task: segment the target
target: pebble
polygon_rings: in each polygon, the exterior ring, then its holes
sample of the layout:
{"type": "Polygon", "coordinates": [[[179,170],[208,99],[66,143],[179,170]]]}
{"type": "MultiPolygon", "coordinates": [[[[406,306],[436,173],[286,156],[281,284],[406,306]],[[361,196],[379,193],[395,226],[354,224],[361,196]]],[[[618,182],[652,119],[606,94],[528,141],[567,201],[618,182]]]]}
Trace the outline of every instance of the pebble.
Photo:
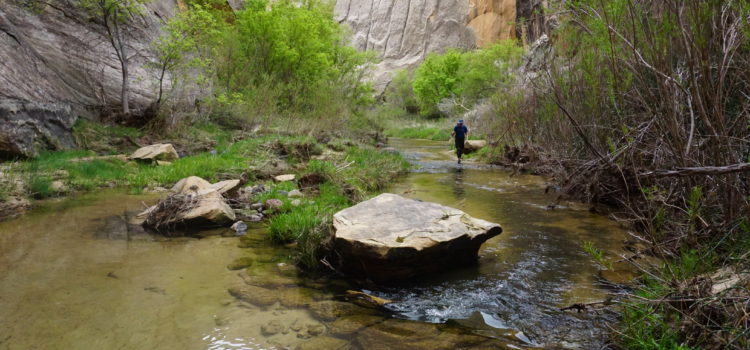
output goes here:
{"type": "Polygon", "coordinates": [[[300,190],[296,189],[288,193],[287,196],[291,198],[299,198],[304,196],[304,195],[300,190]]]}
{"type": "Polygon", "coordinates": [[[300,199],[296,199],[292,201],[291,200],[291,205],[296,207],[297,206],[301,205],[301,201],[300,199]]]}

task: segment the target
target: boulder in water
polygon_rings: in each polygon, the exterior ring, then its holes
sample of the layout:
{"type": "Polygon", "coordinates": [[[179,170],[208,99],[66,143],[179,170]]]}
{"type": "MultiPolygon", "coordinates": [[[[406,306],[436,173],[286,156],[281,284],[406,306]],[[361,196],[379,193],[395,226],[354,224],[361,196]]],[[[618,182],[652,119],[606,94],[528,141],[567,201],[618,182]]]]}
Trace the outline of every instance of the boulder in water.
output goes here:
{"type": "Polygon", "coordinates": [[[177,159],[179,156],[174,148],[171,144],[155,144],[153,145],[146,146],[137,150],[131,155],[129,157],[130,159],[150,162],[161,161],[168,161],[177,159]]]}
{"type": "Polygon", "coordinates": [[[160,229],[181,225],[197,227],[230,225],[235,221],[236,217],[234,212],[217,189],[223,186],[213,186],[207,181],[199,177],[193,176],[182,179],[170,189],[174,194],[163,199],[156,205],[138,215],[145,219],[144,225],[160,229]]]}
{"type": "Polygon", "coordinates": [[[423,202],[386,193],[334,214],[335,248],[342,260],[342,270],[356,276],[365,276],[377,282],[385,282],[405,280],[413,277],[445,270],[449,268],[469,265],[476,262],[480,246],[487,240],[500,234],[502,230],[499,225],[471,217],[460,210],[433,203],[423,202]]]}

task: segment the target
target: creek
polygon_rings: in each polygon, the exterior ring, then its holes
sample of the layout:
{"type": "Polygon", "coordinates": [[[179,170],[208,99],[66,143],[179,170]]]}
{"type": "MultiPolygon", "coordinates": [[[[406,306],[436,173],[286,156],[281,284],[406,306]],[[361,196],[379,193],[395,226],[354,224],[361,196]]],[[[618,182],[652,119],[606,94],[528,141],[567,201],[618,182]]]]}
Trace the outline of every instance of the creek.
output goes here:
{"type": "Polygon", "coordinates": [[[230,236],[225,229],[204,232],[203,238],[167,238],[130,234],[124,216],[156,201],[158,195],[130,195],[113,190],[42,202],[27,216],[0,223],[0,349],[281,349],[285,348],[320,349],[427,349],[464,347],[517,349],[524,348],[598,348],[606,342],[607,324],[617,319],[613,311],[583,312],[559,311],[566,305],[604,300],[609,289],[597,276],[599,267],[580,247],[587,240],[611,255],[620,250],[627,233],[604,216],[590,213],[583,205],[563,204],[551,211],[546,207],[555,200],[554,194],[545,194],[546,180],[533,175],[514,175],[506,170],[473,163],[455,164],[447,143],[419,140],[391,140],[391,145],[403,153],[415,166],[413,171],[391,187],[388,192],[459,208],[473,216],[501,224],[505,232],[483,244],[478,265],[416,280],[406,285],[385,287],[351,282],[336,276],[305,276],[288,263],[289,250],[266,241],[264,227],[252,227],[245,239],[230,236]],[[347,301],[346,290],[354,290],[394,301],[380,309],[365,308],[347,301]],[[257,299],[255,304],[234,298],[226,289],[250,285],[250,300],[257,299]],[[255,263],[246,270],[231,271],[226,266],[237,258],[250,256],[255,263]]]}

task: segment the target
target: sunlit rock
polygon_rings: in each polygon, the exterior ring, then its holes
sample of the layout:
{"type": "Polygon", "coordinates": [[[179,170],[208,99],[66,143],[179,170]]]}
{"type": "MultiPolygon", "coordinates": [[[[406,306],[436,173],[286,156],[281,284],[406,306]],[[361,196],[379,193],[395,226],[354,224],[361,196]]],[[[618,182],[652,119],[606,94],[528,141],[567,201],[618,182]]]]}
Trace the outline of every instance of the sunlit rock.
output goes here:
{"type": "Polygon", "coordinates": [[[170,144],[155,144],[140,148],[128,157],[133,160],[146,161],[150,162],[161,161],[169,161],[174,160],[180,158],[176,151],[174,147],[170,144]]]}
{"type": "Polygon", "coordinates": [[[482,140],[467,140],[464,145],[464,153],[468,154],[471,153],[475,152],[485,147],[487,143],[486,141],[482,140]]]}
{"type": "Polygon", "coordinates": [[[499,225],[471,217],[460,210],[433,203],[423,202],[386,193],[334,214],[335,244],[336,251],[341,257],[343,271],[358,277],[367,277],[373,280],[382,282],[403,280],[428,273],[433,273],[454,267],[465,266],[476,262],[478,251],[482,243],[502,232],[499,225]]]}

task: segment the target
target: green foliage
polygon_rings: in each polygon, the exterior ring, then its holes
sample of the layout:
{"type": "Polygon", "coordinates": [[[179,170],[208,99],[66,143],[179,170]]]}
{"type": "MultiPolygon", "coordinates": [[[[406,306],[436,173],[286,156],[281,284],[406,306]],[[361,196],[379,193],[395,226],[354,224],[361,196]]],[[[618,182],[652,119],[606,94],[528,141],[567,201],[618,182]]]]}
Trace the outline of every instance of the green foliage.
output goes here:
{"type": "Polygon", "coordinates": [[[582,245],[583,250],[595,261],[599,264],[605,267],[610,270],[612,270],[613,266],[612,262],[605,258],[603,251],[595,247],[591,241],[584,241],[582,245]]]}
{"type": "Polygon", "coordinates": [[[217,86],[234,99],[240,98],[249,101],[257,94],[256,89],[271,89],[277,91],[277,105],[285,109],[308,109],[312,106],[318,108],[324,107],[319,98],[329,104],[335,96],[353,103],[365,103],[370,90],[361,81],[362,71],[372,59],[372,55],[358,52],[345,44],[344,32],[339,24],[332,19],[332,8],[329,4],[314,0],[298,3],[286,0],[270,4],[264,0],[254,0],[246,3],[245,9],[237,12],[234,25],[227,26],[220,40],[221,45],[215,47],[217,86]]]}
{"type": "Polygon", "coordinates": [[[102,18],[113,23],[124,23],[134,16],[139,15],[143,10],[143,4],[147,3],[150,0],[80,0],[80,5],[92,15],[92,16],[102,18]]]}
{"type": "MultiPolygon", "coordinates": [[[[208,68],[212,62],[211,55],[199,51],[205,47],[198,43],[205,42],[218,42],[224,23],[214,15],[217,11],[212,11],[205,5],[195,3],[190,5],[190,10],[179,13],[168,21],[162,28],[163,34],[157,39],[151,43],[155,56],[148,66],[159,71],[159,87],[157,103],[162,102],[163,88],[163,82],[167,73],[171,74],[171,81],[173,86],[179,83],[190,79],[189,75],[201,71],[192,68],[208,68]]],[[[193,77],[192,80],[199,81],[201,77],[193,77]]]]}
{"type": "Polygon", "coordinates": [[[619,336],[621,342],[624,348],[638,350],[688,350],[693,348],[686,345],[681,342],[679,333],[675,331],[671,325],[675,323],[679,323],[679,316],[675,315],[670,318],[665,317],[665,313],[658,310],[654,310],[651,306],[644,304],[632,303],[625,306],[622,315],[622,332],[619,336]]]}
{"type": "Polygon", "coordinates": [[[509,83],[515,79],[513,71],[520,63],[524,49],[511,40],[505,40],[479,50],[464,52],[449,50],[442,55],[434,54],[429,55],[416,71],[413,83],[413,90],[422,115],[430,115],[438,112],[437,105],[445,98],[458,98],[464,101],[472,102],[490,95],[496,87],[509,83]]]}
{"type": "Polygon", "coordinates": [[[397,71],[394,75],[390,83],[384,92],[385,100],[388,104],[397,108],[404,114],[413,114],[418,112],[419,107],[413,87],[414,76],[414,72],[410,70],[405,69],[397,71]]]}
{"type": "Polygon", "coordinates": [[[442,55],[436,54],[429,54],[422,64],[417,68],[413,84],[413,89],[420,107],[420,111],[422,115],[430,115],[438,112],[437,107],[438,103],[444,99],[458,94],[459,70],[461,63],[461,52],[454,50],[449,50],[442,55]]]}
{"type": "Polygon", "coordinates": [[[349,205],[349,200],[341,194],[339,189],[333,184],[327,183],[320,186],[319,195],[311,200],[304,200],[300,206],[293,207],[288,211],[271,218],[269,225],[269,235],[276,241],[297,243],[297,260],[306,268],[313,269],[319,266],[318,258],[319,250],[325,245],[331,234],[330,221],[333,214],[349,205]]]}

